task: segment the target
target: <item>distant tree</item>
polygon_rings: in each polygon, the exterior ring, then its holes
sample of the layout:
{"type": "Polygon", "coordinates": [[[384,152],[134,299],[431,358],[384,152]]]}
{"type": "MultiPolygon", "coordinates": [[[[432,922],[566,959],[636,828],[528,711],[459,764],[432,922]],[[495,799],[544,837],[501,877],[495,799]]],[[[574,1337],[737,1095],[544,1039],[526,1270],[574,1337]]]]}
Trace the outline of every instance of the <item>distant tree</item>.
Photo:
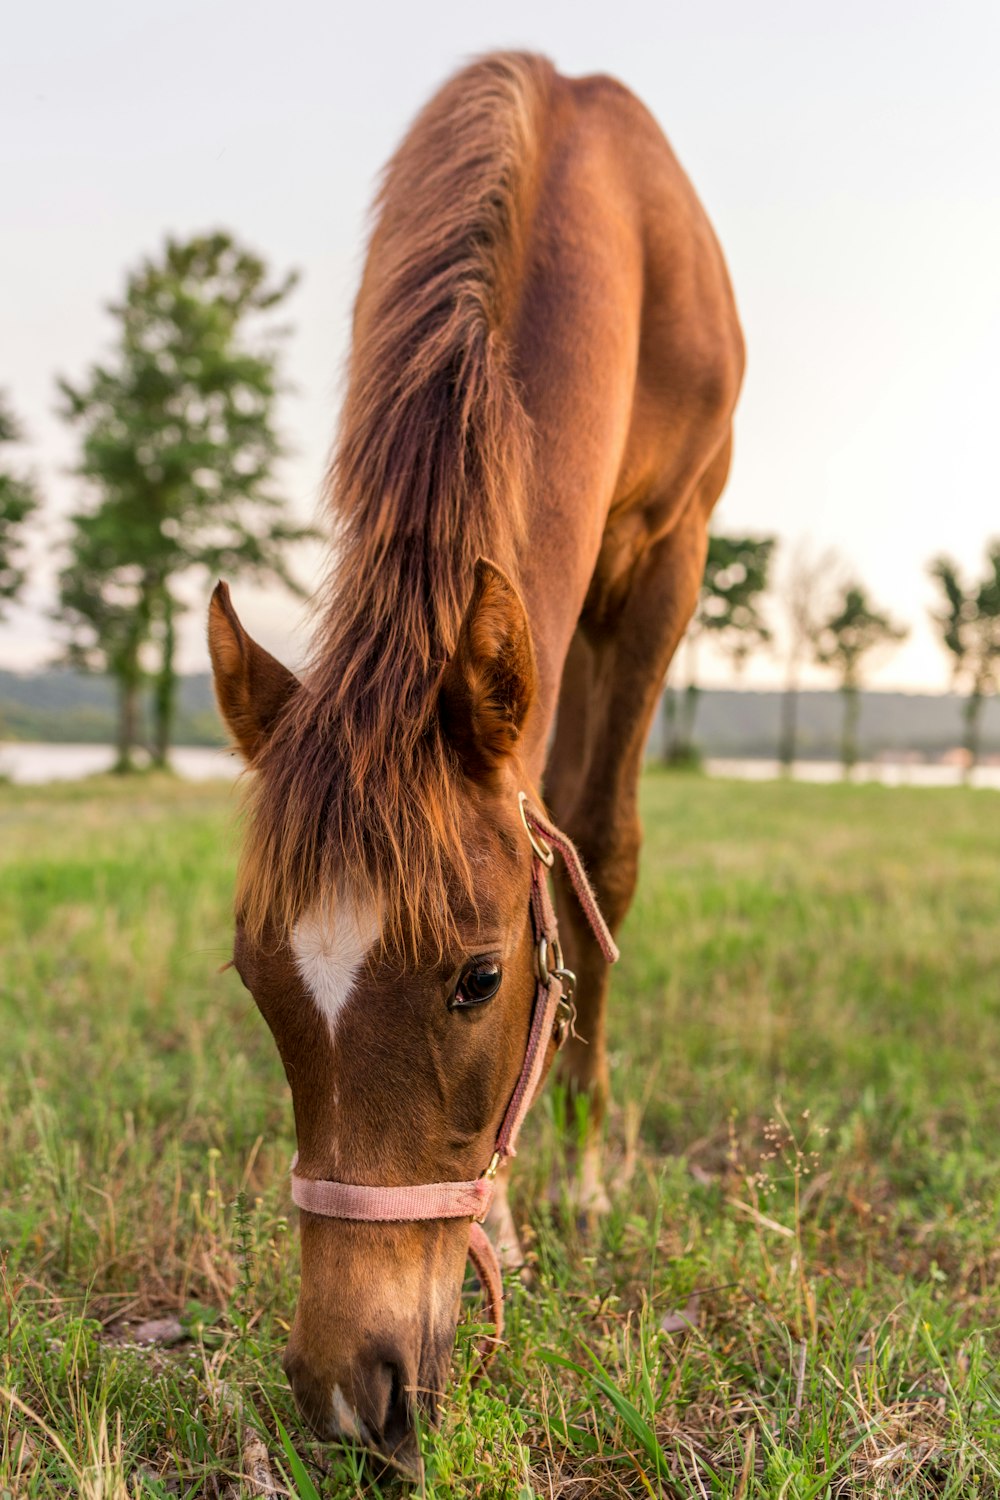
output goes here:
{"type": "Polygon", "coordinates": [[[117,676],[121,709],[119,757],[123,769],[131,763],[144,653],[150,660],[153,682],[154,763],[165,764],[171,740],[176,700],[175,627],[182,605],[176,584],[190,570],[279,580],[296,590],[285,561],[286,547],[315,533],[282,519],[283,501],[274,489],[273,470],[281,451],[273,414],[279,390],[279,345],[284,332],[265,317],[286,300],[297,278],[273,282],[264,262],[221,231],[182,242],[168,239],[159,260],[147,260],[128,278],[123,301],[109,308],[118,325],[112,355],[76,385],[60,380],[64,415],[83,433],[79,473],[92,488],[92,504],[72,517],[68,564],[62,573],[61,613],[70,630],[69,656],[117,676]]]}
{"type": "Polygon", "coordinates": [[[782,700],[779,757],[782,766],[789,770],[795,762],[798,732],[798,698],[802,668],[811,652],[831,590],[835,588],[839,565],[836,555],[831,550],[814,557],[800,544],[791,554],[776,594],[785,622],[785,686],[782,700]]]}
{"type": "Polygon", "coordinates": [[[117,554],[117,539],[113,539],[111,555],[104,551],[100,535],[78,530],[71,563],[60,575],[61,618],[71,627],[71,637],[65,653],[66,662],[82,670],[105,673],[114,679],[118,696],[117,756],[114,769],[123,773],[134,768],[133,754],[139,738],[140,696],[144,681],[143,649],[150,632],[150,593],[141,568],[109,565],[117,554]]]}
{"type": "MultiPolygon", "coordinates": [[[[0,461],[0,618],[3,618],[4,605],[18,598],[26,580],[23,562],[23,544],[26,525],[39,506],[39,499],[34,481],[24,473],[17,473],[0,461]]],[[[21,430],[6,399],[0,394],[0,446],[21,442],[21,430]]]]}
{"type": "Polygon", "coordinates": [[[771,559],[777,540],[772,537],[732,537],[715,533],[709,536],[708,551],[699,601],[687,632],[685,649],[687,680],[679,713],[671,689],[666,689],[664,709],[668,726],[676,726],[674,739],[666,754],[673,763],[689,763],[694,757],[693,741],[699,694],[697,663],[699,646],[706,637],[714,640],[731,659],[737,676],[741,674],[751,653],[772,638],[760,609],[768,585],[771,559]]]}
{"type": "Polygon", "coordinates": [[[140,737],[140,702],[150,660],[150,641],[159,575],[160,544],[157,527],[150,511],[108,495],[93,512],[73,516],[69,559],[59,576],[59,619],[70,631],[64,659],[77,669],[107,674],[115,680],[118,701],[117,772],[133,770],[133,754],[140,737]]]}
{"type": "Polygon", "coordinates": [[[844,706],[842,741],[842,762],[845,775],[849,775],[857,759],[857,728],[860,704],[859,697],[864,660],[876,650],[902,641],[908,633],[906,628],[893,622],[888,616],[876,610],[858,583],[847,586],[832,615],[820,624],[815,639],[815,659],[818,664],[832,668],[837,673],[844,706]]]}
{"type": "Polygon", "coordinates": [[[967,586],[962,580],[957,564],[943,555],[932,562],[929,571],[940,587],[943,597],[943,609],[931,612],[943,644],[952,657],[952,675],[955,686],[965,689],[965,747],[968,754],[966,778],[970,777],[979,757],[981,711],[985,697],[997,688],[1000,671],[1000,541],[994,541],[987,549],[987,571],[982,579],[967,586]]]}

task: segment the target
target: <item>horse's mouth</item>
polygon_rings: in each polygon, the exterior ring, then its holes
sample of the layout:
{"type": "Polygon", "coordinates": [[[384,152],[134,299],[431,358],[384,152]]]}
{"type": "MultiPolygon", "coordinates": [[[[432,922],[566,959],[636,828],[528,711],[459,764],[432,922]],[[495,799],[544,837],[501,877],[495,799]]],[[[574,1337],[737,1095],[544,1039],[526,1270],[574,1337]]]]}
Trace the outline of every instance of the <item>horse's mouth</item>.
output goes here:
{"type": "MultiPolygon", "coordinates": [[[[302,1418],[320,1441],[347,1446],[364,1455],[375,1476],[385,1475],[390,1471],[398,1477],[416,1483],[423,1480],[424,1467],[417,1436],[415,1404],[412,1397],[396,1405],[394,1415],[386,1422],[384,1431],[379,1432],[363,1417],[345,1395],[339,1385],[334,1385],[331,1396],[323,1398],[318,1391],[304,1387],[301,1381],[292,1381],[296,1402],[302,1418]]],[[[418,1399],[421,1422],[431,1426],[437,1425],[440,1414],[439,1397],[425,1388],[418,1399]]]]}

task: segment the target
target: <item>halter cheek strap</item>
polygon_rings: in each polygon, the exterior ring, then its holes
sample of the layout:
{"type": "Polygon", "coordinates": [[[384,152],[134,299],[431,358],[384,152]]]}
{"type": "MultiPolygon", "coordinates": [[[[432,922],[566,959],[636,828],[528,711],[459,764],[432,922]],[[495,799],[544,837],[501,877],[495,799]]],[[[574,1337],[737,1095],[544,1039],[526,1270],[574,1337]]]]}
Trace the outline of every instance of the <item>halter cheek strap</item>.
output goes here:
{"type": "Polygon", "coordinates": [[[503,1292],[500,1266],[495,1250],[481,1226],[493,1198],[496,1176],[502,1164],[516,1154],[516,1140],[541,1081],[550,1040],[561,1046],[572,1027],[574,975],[563,966],[555,913],[546,878],[556,850],[561,855],[575,892],[603,955],[612,964],[620,954],[600,911],[575,846],[521,792],[519,798],[521,816],[532,850],[530,909],[536,956],[537,987],[523,1065],[499,1128],[493,1154],[482,1175],[472,1181],[451,1181],[400,1187],[370,1186],[306,1178],[297,1173],[297,1153],[291,1165],[292,1197],[298,1208],[319,1216],[370,1222],[401,1222],[459,1218],[471,1220],[468,1253],[481,1284],[496,1335],[480,1348],[486,1359],[503,1334],[503,1292]]]}

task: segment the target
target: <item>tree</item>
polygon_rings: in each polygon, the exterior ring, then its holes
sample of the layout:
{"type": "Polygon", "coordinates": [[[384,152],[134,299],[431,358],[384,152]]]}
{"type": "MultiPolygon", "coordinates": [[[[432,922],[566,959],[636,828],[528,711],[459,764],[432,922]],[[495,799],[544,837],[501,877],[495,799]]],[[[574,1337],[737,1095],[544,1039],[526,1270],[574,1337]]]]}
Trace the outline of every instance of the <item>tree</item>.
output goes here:
{"type": "Polygon", "coordinates": [[[774,537],[732,537],[711,533],[699,601],[686,635],[687,681],[679,714],[669,688],[664,707],[669,727],[678,726],[667,756],[673,763],[689,763],[693,757],[693,733],[700,690],[697,679],[697,655],[701,641],[707,637],[716,641],[731,659],[738,676],[752,651],[772,638],[761,611],[761,600],[768,586],[771,559],[776,542],[774,537]]]}
{"type": "MultiPolygon", "coordinates": [[[[15,600],[22,590],[26,577],[23,564],[23,543],[27,523],[38,508],[39,500],[34,481],[26,475],[17,473],[0,463],[0,618],[3,618],[4,605],[15,600]]],[[[7,402],[0,393],[0,445],[21,442],[21,430],[7,402]]]]}
{"type": "Polygon", "coordinates": [[[833,668],[839,676],[844,708],[842,739],[842,764],[847,777],[857,760],[857,728],[860,704],[859,696],[864,660],[875,650],[902,641],[909,631],[875,609],[861,585],[855,583],[847,586],[833,613],[819,628],[815,641],[815,660],[821,665],[833,668]]]}
{"type": "Polygon", "coordinates": [[[139,705],[144,678],[143,649],[150,636],[153,590],[150,584],[151,570],[140,562],[121,562],[123,551],[138,551],[139,532],[128,530],[125,517],[112,504],[105,504],[92,514],[75,516],[71,560],[59,576],[61,618],[71,629],[65,656],[68,663],[82,670],[106,673],[114,678],[118,694],[117,756],[114,769],[123,773],[133,769],[133,752],[139,737],[139,705]]]}
{"type": "Polygon", "coordinates": [[[87,508],[72,516],[68,563],[62,574],[62,617],[69,626],[71,658],[111,672],[119,681],[121,711],[120,762],[130,764],[144,650],[154,662],[154,762],[165,764],[172,734],[176,688],[175,647],[177,618],[183,607],[176,585],[191,569],[278,580],[297,590],[284,559],[288,545],[316,534],[282,519],[283,501],[274,489],[273,470],[282,451],[275,425],[280,339],[288,331],[267,318],[292,292],[295,275],[274,283],[264,262],[221,231],[182,242],[168,239],[159,260],[146,260],[128,279],[123,300],[109,309],[118,326],[110,360],[93,366],[79,386],[60,380],[64,416],[82,430],[80,473],[94,496],[87,508]]]}
{"type": "Polygon", "coordinates": [[[951,653],[953,684],[966,689],[965,718],[966,780],[970,777],[979,757],[981,711],[985,696],[996,690],[1000,668],[1000,541],[994,541],[987,549],[988,570],[979,582],[966,586],[955,563],[945,556],[937,557],[930,566],[930,573],[940,586],[943,597],[943,609],[931,612],[945,648],[951,653]]]}
{"type": "Polygon", "coordinates": [[[782,704],[778,759],[786,770],[790,770],[796,758],[799,682],[802,667],[813,645],[839,566],[836,556],[831,550],[813,558],[800,544],[790,557],[778,595],[785,621],[786,650],[785,655],[786,676],[782,704]]]}

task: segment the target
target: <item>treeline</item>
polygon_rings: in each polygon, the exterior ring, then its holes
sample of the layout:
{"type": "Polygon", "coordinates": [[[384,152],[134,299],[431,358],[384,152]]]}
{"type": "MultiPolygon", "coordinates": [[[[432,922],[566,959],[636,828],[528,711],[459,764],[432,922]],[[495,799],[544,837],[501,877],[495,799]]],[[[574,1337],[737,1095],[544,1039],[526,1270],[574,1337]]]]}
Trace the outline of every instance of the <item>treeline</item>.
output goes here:
{"type": "MultiPolygon", "coordinates": [[[[137,746],[144,740],[154,764],[165,765],[177,722],[176,642],[184,579],[224,574],[280,582],[301,593],[286,564],[287,548],[314,533],[289,522],[273,476],[282,451],[274,410],[282,387],[279,352],[288,330],[276,317],[297,281],[294,273],[275,280],[264,262],[221,230],[183,242],[168,238],[158,258],[144,260],[127,278],[121,299],[109,307],[115,334],[109,352],[77,381],[58,379],[59,413],[79,433],[76,469],[85,496],[59,543],[62,559],[55,619],[62,644],[62,664],[109,676],[117,684],[117,770],[131,770],[137,746]]],[[[6,466],[0,453],[0,607],[18,596],[25,584],[25,541],[44,504],[32,476],[6,466]]],[[[21,437],[11,409],[0,403],[0,443],[11,444],[21,437]]]]}
{"type": "MultiPolygon", "coordinates": [[[[710,535],[704,578],[697,608],[664,693],[664,759],[679,766],[698,760],[694,730],[699,700],[698,663],[701,644],[710,639],[731,659],[737,679],[754,651],[774,651],[783,662],[785,673],[778,758],[789,767],[796,758],[798,743],[798,705],[802,672],[807,663],[827,670],[840,694],[842,706],[840,757],[846,772],[857,762],[860,695],[868,669],[882,656],[906,638],[909,629],[874,603],[866,589],[831,552],[814,558],[801,548],[791,555],[777,580],[773,579],[777,538],[710,535]],[[773,620],[782,626],[776,637],[773,620]]],[[[964,695],[963,738],[967,775],[979,758],[984,699],[996,691],[1000,660],[1000,540],[987,546],[985,571],[979,579],[967,580],[954,561],[943,555],[932,560],[927,568],[938,589],[939,604],[930,614],[950,662],[953,689],[964,695]]]]}
{"type": "MultiPolygon", "coordinates": [[[[0,670],[0,723],[5,737],[22,741],[105,744],[114,738],[116,711],[113,684],[105,677],[62,669],[26,674],[0,670]]],[[[912,754],[935,759],[958,744],[963,732],[963,700],[950,693],[890,693],[867,689],[861,693],[858,735],[860,759],[912,754]]],[[[705,757],[773,759],[777,753],[783,704],[781,691],[705,688],[699,696],[698,743],[705,757]]],[[[176,744],[222,747],[227,741],[215,704],[209,672],[181,675],[177,691],[176,744]]],[[[837,692],[810,688],[799,697],[797,757],[828,760],[838,755],[841,727],[841,705],[837,692]]],[[[1000,755],[1000,698],[1000,694],[985,701],[982,717],[983,752],[1000,755]]],[[[659,716],[652,727],[646,755],[654,761],[663,757],[665,724],[659,716]]],[[[140,743],[151,737],[150,703],[144,701],[140,724],[140,743]]]]}

